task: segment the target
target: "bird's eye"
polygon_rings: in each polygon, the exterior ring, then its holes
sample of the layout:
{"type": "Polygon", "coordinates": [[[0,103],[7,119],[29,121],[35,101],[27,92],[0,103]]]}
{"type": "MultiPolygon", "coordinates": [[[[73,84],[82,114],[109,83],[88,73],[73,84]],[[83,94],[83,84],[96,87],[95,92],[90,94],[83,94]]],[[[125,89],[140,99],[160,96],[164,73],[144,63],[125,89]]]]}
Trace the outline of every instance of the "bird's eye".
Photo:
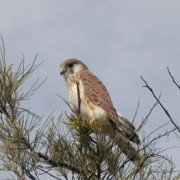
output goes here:
{"type": "Polygon", "coordinates": [[[72,68],[74,64],[72,63],[70,63],[69,62],[68,67],[72,68]]]}

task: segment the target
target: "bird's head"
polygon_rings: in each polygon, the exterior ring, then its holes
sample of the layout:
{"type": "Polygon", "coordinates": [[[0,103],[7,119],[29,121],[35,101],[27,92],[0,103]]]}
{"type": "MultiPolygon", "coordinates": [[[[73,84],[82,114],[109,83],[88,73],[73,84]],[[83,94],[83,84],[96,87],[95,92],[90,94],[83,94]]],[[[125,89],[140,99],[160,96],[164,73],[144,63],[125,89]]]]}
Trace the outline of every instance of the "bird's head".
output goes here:
{"type": "Polygon", "coordinates": [[[84,70],[87,70],[88,69],[86,65],[84,63],[77,59],[71,58],[72,59],[68,59],[63,62],[60,66],[60,74],[64,76],[66,80],[66,78],[70,75],[74,75],[72,74],[78,73],[84,70]]]}

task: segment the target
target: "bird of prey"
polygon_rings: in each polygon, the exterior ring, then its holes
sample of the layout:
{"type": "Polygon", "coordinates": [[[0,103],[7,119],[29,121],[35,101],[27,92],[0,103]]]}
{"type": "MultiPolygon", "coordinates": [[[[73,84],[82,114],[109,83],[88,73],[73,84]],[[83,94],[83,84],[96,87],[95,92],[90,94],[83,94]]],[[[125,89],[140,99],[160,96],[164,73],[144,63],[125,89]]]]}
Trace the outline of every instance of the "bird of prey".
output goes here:
{"type": "Polygon", "coordinates": [[[134,162],[138,162],[141,156],[139,155],[131,142],[138,144],[140,143],[139,137],[136,133],[135,127],[129,122],[127,118],[117,113],[116,109],[114,107],[109,94],[106,88],[102,82],[92,73],[84,63],[77,59],[73,58],[64,61],[60,66],[60,74],[63,75],[65,81],[67,86],[70,102],[74,110],[80,108],[80,114],[82,118],[87,119],[91,121],[95,119],[103,122],[103,127],[100,133],[102,133],[108,136],[114,140],[114,141],[122,151],[130,160],[134,162]],[[81,105],[79,108],[79,100],[81,105]]]}

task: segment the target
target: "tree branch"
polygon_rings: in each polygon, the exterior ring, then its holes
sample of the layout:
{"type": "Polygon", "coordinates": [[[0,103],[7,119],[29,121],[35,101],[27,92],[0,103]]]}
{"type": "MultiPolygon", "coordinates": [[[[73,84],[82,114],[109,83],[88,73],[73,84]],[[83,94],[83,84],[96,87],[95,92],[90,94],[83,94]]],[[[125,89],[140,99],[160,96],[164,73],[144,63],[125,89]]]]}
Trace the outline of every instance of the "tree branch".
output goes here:
{"type": "Polygon", "coordinates": [[[180,134],[180,129],[178,125],[176,124],[167,110],[164,106],[160,101],[159,99],[155,94],[153,90],[144,79],[141,75],[141,77],[142,81],[146,84],[145,85],[144,87],[148,88],[153,96],[159,104],[163,110],[170,120],[170,121],[175,127],[178,131],[180,134]]]}
{"type": "Polygon", "coordinates": [[[71,171],[76,173],[79,174],[80,174],[80,170],[77,168],[73,166],[66,163],[60,161],[56,161],[51,159],[46,155],[41,153],[42,152],[37,152],[37,155],[41,158],[43,159],[48,163],[54,167],[61,167],[71,170],[71,171]]]}
{"type": "Polygon", "coordinates": [[[168,66],[167,69],[170,76],[172,79],[172,81],[178,88],[180,91],[180,86],[175,80],[175,79],[172,74],[168,66]]]}

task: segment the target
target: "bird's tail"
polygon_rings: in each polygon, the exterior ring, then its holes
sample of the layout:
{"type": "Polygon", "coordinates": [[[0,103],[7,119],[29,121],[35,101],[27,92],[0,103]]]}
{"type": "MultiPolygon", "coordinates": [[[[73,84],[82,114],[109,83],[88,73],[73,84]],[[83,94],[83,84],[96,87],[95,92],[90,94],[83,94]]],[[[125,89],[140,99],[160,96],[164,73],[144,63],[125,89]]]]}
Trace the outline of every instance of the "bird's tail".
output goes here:
{"type": "Polygon", "coordinates": [[[132,123],[129,122],[128,119],[120,114],[118,114],[118,121],[116,121],[117,125],[118,129],[119,127],[120,133],[122,133],[132,142],[138,144],[140,144],[140,141],[138,136],[136,132],[136,130],[132,123]]]}
{"type": "Polygon", "coordinates": [[[122,135],[118,133],[117,132],[114,138],[114,141],[122,151],[127,157],[127,158],[135,164],[139,164],[142,160],[143,158],[140,154],[138,150],[134,149],[136,148],[132,146],[132,145],[127,138],[122,135]]]}

